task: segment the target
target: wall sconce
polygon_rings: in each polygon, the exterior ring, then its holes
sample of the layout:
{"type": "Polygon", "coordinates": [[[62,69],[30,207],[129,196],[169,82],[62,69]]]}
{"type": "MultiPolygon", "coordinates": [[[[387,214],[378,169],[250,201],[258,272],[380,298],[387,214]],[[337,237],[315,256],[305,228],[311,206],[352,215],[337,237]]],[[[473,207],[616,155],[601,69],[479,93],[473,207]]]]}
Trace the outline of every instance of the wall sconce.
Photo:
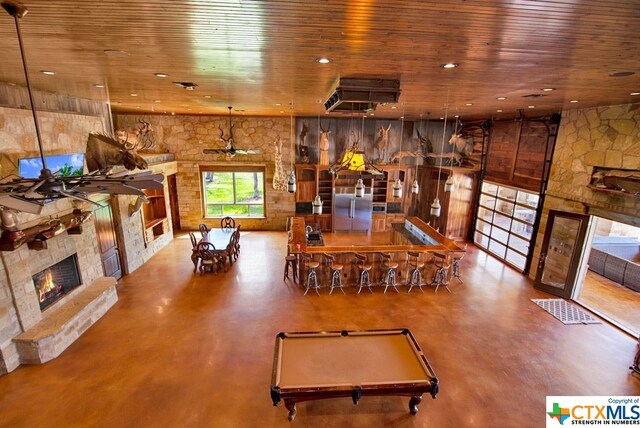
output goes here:
{"type": "Polygon", "coordinates": [[[312,213],[318,215],[322,214],[322,207],[323,203],[319,195],[317,195],[312,203],[312,213]]]}

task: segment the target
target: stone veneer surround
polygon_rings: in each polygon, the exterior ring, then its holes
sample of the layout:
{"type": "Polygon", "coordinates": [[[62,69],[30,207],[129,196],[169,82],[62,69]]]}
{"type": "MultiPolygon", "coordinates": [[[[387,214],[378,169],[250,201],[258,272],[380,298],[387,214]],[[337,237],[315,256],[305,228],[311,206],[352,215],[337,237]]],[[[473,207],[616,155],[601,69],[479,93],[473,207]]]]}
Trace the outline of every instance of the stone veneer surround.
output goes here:
{"type": "Polygon", "coordinates": [[[149,115],[142,116],[132,115],[116,115],[116,128],[127,128],[135,126],[139,118],[148,121],[156,132],[157,151],[173,153],[178,161],[177,182],[181,229],[197,230],[199,224],[204,222],[210,226],[219,225],[219,219],[204,219],[203,214],[199,165],[256,165],[265,166],[265,190],[266,218],[242,218],[237,220],[243,229],[285,230],[286,218],[295,213],[295,196],[284,191],[273,190],[272,182],[275,169],[275,142],[279,137],[282,142],[282,155],[285,171],[289,172],[290,148],[290,119],[286,117],[261,117],[233,116],[233,136],[237,148],[260,148],[260,154],[246,155],[237,155],[231,159],[227,159],[226,155],[203,154],[203,148],[220,148],[220,127],[228,134],[228,117],[223,116],[149,115]]]}
{"type": "MultiPolygon", "coordinates": [[[[532,266],[537,266],[547,222],[548,214],[551,209],[584,214],[592,213],[596,209],[599,213],[608,212],[623,215],[640,223],[640,199],[631,195],[614,195],[588,188],[594,166],[640,170],[640,104],[631,104],[564,111],[558,132],[540,226],[537,237],[532,266]]],[[[531,269],[530,278],[535,279],[537,269],[531,269]]]]}

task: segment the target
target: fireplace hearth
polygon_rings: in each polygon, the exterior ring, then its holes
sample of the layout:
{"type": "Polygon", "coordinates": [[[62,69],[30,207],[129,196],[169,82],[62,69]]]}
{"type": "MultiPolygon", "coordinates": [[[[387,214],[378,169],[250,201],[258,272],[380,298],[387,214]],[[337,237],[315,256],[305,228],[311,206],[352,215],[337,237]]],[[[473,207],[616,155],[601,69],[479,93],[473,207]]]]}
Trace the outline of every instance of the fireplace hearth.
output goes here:
{"type": "Polygon", "coordinates": [[[77,264],[77,256],[74,254],[34,275],[33,276],[33,281],[39,301],[40,309],[43,310],[80,285],[81,281],[80,275],[77,264]]]}

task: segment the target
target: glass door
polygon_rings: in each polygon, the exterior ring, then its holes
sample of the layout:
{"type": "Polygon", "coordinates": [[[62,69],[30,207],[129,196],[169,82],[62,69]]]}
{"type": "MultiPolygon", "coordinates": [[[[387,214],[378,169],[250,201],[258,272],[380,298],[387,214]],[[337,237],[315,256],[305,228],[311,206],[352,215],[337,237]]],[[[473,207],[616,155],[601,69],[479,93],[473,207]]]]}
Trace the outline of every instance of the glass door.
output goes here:
{"type": "Polygon", "coordinates": [[[571,298],[574,290],[579,265],[590,216],[552,210],[550,211],[539,261],[538,270],[536,276],[535,287],[546,292],[565,298],[571,298]]]}

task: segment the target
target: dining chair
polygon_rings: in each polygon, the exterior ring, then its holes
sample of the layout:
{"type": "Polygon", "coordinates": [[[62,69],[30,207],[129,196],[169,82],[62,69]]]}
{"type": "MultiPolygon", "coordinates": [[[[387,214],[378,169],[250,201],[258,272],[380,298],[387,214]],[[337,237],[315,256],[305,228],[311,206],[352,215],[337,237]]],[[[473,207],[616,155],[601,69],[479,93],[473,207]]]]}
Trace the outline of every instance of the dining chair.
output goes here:
{"type": "Polygon", "coordinates": [[[205,269],[213,272],[214,268],[218,269],[220,267],[224,267],[224,260],[219,252],[212,243],[206,242],[199,242],[196,248],[198,255],[200,259],[200,273],[202,274],[205,269]]]}
{"type": "Polygon", "coordinates": [[[192,246],[192,250],[191,259],[194,265],[194,274],[197,270],[200,259],[197,248],[197,243],[198,245],[197,239],[194,233],[193,232],[189,232],[189,236],[191,241],[192,246]]]}
{"type": "Polygon", "coordinates": [[[231,229],[235,228],[235,220],[231,217],[227,216],[221,219],[221,228],[224,229],[231,229]]]}
{"type": "Polygon", "coordinates": [[[199,229],[201,233],[203,238],[206,237],[206,236],[209,231],[208,227],[203,223],[199,225],[199,229]]]}

